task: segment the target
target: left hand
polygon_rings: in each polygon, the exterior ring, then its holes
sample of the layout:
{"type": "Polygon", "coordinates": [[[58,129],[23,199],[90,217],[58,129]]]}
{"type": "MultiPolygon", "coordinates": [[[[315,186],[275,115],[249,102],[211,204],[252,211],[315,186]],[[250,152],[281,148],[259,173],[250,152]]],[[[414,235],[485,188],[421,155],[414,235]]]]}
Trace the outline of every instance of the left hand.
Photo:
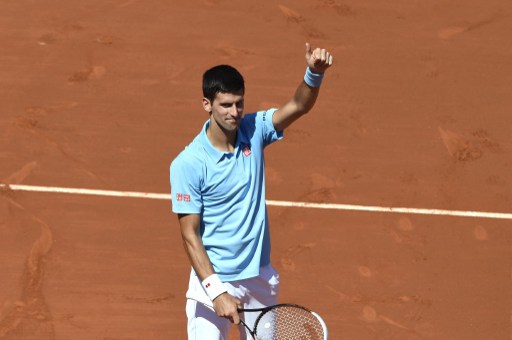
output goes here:
{"type": "Polygon", "coordinates": [[[330,67],[333,63],[333,56],[325,49],[317,48],[312,51],[309,43],[306,43],[306,56],[305,54],[307,64],[311,71],[317,73],[324,73],[326,69],[330,67]]]}

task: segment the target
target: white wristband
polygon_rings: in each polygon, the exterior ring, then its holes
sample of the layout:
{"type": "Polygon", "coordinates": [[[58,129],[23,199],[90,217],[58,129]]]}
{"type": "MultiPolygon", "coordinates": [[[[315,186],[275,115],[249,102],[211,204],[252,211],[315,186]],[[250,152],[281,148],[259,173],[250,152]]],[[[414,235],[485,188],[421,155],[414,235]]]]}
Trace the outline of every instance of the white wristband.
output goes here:
{"type": "Polygon", "coordinates": [[[217,274],[212,274],[204,280],[202,281],[202,285],[210,299],[212,301],[217,297],[222,294],[226,292],[227,292],[222,282],[219,278],[217,274]]]}

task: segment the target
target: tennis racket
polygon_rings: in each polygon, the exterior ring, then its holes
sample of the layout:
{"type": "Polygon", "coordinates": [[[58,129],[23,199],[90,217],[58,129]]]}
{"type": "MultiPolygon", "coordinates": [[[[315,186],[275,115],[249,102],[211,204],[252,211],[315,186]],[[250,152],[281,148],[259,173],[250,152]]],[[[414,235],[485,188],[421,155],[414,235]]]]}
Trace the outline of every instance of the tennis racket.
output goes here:
{"type": "Polygon", "coordinates": [[[302,306],[294,304],[278,304],[262,308],[252,309],[239,309],[238,312],[255,312],[259,314],[252,329],[241,318],[240,321],[250,333],[255,340],[286,340],[290,339],[311,340],[328,340],[328,333],[326,325],[322,318],[317,314],[302,306]]]}

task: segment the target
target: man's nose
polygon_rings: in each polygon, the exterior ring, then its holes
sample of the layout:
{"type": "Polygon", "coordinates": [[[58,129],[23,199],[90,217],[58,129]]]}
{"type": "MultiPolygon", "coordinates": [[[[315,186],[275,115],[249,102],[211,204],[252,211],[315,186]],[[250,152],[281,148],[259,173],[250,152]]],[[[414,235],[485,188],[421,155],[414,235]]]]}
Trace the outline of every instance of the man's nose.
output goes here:
{"type": "Polygon", "coordinates": [[[230,114],[234,116],[238,116],[239,114],[239,110],[236,104],[235,104],[231,106],[230,110],[230,114]]]}

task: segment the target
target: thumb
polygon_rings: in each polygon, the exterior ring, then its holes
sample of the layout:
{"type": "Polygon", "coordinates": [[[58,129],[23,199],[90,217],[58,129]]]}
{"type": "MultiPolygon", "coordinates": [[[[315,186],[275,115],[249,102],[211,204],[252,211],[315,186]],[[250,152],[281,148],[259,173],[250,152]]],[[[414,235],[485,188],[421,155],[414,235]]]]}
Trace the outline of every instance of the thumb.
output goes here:
{"type": "Polygon", "coordinates": [[[235,298],[236,306],[237,304],[237,309],[234,314],[232,319],[234,324],[236,324],[236,325],[240,324],[240,315],[238,314],[239,312],[243,307],[242,303],[240,300],[235,298]]]}
{"type": "Polygon", "coordinates": [[[235,312],[232,316],[232,321],[235,325],[239,325],[240,323],[240,315],[237,313],[239,312],[235,312]]]}
{"type": "Polygon", "coordinates": [[[312,53],[310,44],[307,41],[305,45],[306,53],[306,59],[309,59],[310,58],[312,53]]]}

